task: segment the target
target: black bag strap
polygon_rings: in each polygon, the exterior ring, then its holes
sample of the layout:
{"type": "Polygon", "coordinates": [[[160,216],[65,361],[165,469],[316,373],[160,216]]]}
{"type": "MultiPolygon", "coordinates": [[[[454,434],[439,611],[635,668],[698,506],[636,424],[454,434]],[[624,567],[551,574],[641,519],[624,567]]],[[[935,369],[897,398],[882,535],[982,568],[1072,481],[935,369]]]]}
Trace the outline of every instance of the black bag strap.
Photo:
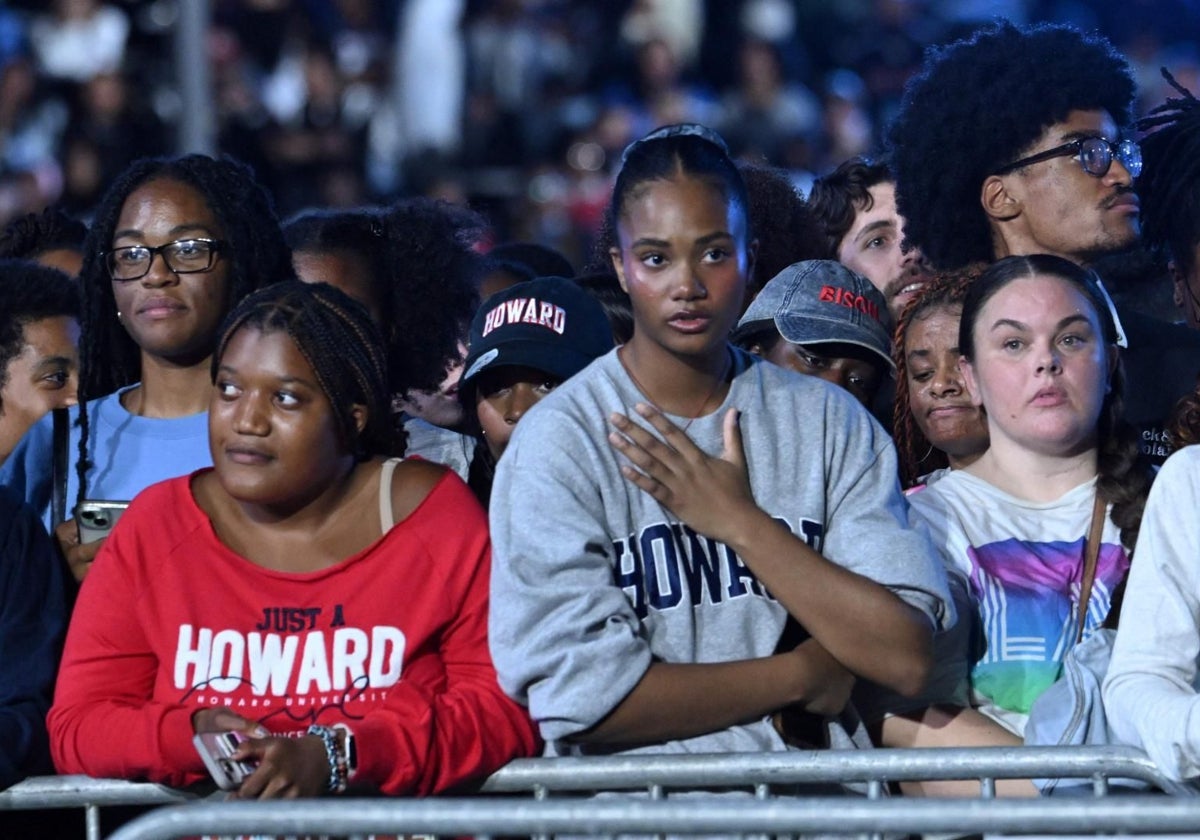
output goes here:
{"type": "Polygon", "coordinates": [[[69,420],[68,409],[59,408],[52,411],[53,428],[52,481],[52,505],[51,509],[52,525],[55,528],[66,519],[66,493],[68,462],[67,452],[69,440],[69,420]]]}

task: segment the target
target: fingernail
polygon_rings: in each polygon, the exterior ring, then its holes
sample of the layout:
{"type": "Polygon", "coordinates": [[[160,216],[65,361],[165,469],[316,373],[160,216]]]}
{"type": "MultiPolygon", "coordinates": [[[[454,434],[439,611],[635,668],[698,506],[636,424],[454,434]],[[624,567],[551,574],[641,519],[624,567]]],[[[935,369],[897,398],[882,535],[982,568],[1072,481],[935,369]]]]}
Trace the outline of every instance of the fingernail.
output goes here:
{"type": "Polygon", "coordinates": [[[256,727],[253,731],[254,736],[259,738],[263,738],[267,737],[271,734],[267,729],[260,725],[256,727]]]}

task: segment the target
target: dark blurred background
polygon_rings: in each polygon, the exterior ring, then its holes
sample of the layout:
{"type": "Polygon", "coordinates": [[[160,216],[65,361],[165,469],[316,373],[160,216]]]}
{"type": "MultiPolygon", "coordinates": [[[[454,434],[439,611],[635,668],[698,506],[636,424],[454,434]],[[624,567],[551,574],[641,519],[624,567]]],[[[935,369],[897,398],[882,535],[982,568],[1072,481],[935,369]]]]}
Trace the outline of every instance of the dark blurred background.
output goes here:
{"type": "Polygon", "coordinates": [[[490,218],[496,240],[536,240],[557,248],[579,263],[591,240],[623,145],[659,124],[691,119],[719,128],[739,156],[787,168],[800,189],[850,155],[873,152],[926,45],[948,41],[999,15],[1019,22],[1061,21],[1104,33],[1128,56],[1140,79],[1140,114],[1168,95],[1157,71],[1165,64],[1186,87],[1200,91],[1200,1],[1186,0],[615,0],[12,0],[0,7],[0,220],[56,202],[84,220],[110,178],[137,156],[192,150],[230,153],[250,162],[275,195],[281,217],[311,206],[350,206],[424,193],[470,204],[490,218]]]}

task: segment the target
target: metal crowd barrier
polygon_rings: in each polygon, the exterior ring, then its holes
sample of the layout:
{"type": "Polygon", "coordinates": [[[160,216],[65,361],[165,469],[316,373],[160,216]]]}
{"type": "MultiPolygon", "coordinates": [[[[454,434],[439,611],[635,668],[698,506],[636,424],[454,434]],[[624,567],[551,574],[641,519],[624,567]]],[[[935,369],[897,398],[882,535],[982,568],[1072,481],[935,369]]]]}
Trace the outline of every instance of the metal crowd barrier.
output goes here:
{"type": "MultiPolygon", "coordinates": [[[[424,803],[385,799],[349,800],[322,800],[318,808],[332,808],[341,816],[367,803],[394,834],[397,824],[386,821],[402,817],[405,833],[426,831],[407,822],[411,816],[437,821],[451,818],[441,807],[485,820],[465,833],[510,833],[504,820],[523,819],[521,807],[548,805],[589,810],[601,802],[553,797],[602,792],[639,792],[640,799],[626,798],[620,807],[670,804],[689,814],[700,803],[694,798],[669,800],[673,791],[749,790],[759,802],[748,800],[758,814],[764,805],[822,802],[836,813],[862,813],[863,824],[883,824],[891,819],[891,810],[857,811],[861,806],[899,808],[919,820],[930,812],[920,799],[889,799],[883,796],[890,782],[977,779],[980,784],[980,799],[957,800],[950,814],[967,814],[963,809],[992,799],[998,778],[1065,778],[1082,780],[1094,795],[1085,801],[1092,804],[1143,797],[1107,797],[1112,779],[1135,780],[1164,791],[1172,788],[1145,754],[1131,747],[1018,747],[1014,748],[950,748],[685,755],[600,756],[522,759],[511,762],[469,793],[474,799],[451,799],[446,807],[426,799],[433,811],[413,810],[424,803]],[[801,785],[856,784],[864,786],[867,799],[853,797],[785,799],[779,793],[795,794],[801,785]]],[[[99,807],[114,805],[159,805],[193,801],[196,796],[161,786],[75,776],[30,778],[0,793],[0,810],[84,808],[89,840],[99,840],[99,807]]],[[[183,810],[204,816],[208,807],[242,816],[246,803],[205,802],[183,810]]],[[[653,819],[666,818],[670,833],[688,834],[691,826],[666,812],[648,812],[653,819]]],[[[800,811],[788,811],[788,819],[801,819],[799,831],[823,830],[800,811]]],[[[567,820],[572,811],[546,811],[537,817],[567,820]]],[[[464,833],[461,829],[442,827],[430,833],[464,833]]],[[[260,803],[268,814],[283,803],[260,803]]],[[[258,831],[252,823],[234,830],[245,833],[258,831]]],[[[1064,799],[1045,800],[1056,812],[1064,799]]],[[[1002,800],[1000,809],[1019,805],[1016,800],[1002,800]]],[[[290,803],[279,817],[293,819],[290,803]]],[[[1151,797],[1151,803],[1170,802],[1173,798],[1151,797]]],[[[324,830],[315,825],[303,829],[311,833],[324,830]]],[[[336,829],[340,834],[355,833],[348,827],[336,829]]],[[[695,831],[724,831],[718,828],[699,828],[695,831]]],[[[257,811],[244,812],[257,821],[257,811]]],[[[983,812],[991,819],[998,809],[983,812]]],[[[930,824],[924,831],[941,830],[930,824]]],[[[291,831],[281,827],[263,831],[291,831]]]]}
{"type": "Polygon", "coordinates": [[[1054,778],[1090,780],[1095,796],[1108,794],[1111,779],[1140,781],[1162,791],[1178,788],[1163,776],[1144,752],[1132,747],[1012,747],[838,750],[767,753],[564,757],[514,760],[488,778],[479,789],[483,793],[531,793],[537,798],[545,798],[552,792],[645,789],[652,798],[663,798],[669,789],[753,789],[760,799],[770,795],[770,787],[781,785],[847,783],[865,783],[868,798],[880,798],[889,782],[979,779],[982,799],[994,796],[996,779],[1054,778]]]}
{"type": "Polygon", "coordinates": [[[1195,834],[1200,831],[1200,799],[1142,795],[1138,796],[1060,800],[940,799],[862,799],[835,797],[759,801],[748,798],[731,801],[718,797],[668,801],[598,799],[594,800],[458,799],[394,800],[372,799],[205,803],[162,808],[131,821],[111,836],[110,840],[164,840],[196,835],[263,834],[274,836],[306,834],[363,835],[371,833],[493,836],[656,834],[746,834],[793,835],[801,833],[871,834],[947,832],[961,834],[1195,834]]]}
{"type": "Polygon", "coordinates": [[[97,779],[82,775],[65,775],[28,778],[0,792],[0,811],[83,808],[87,840],[100,840],[100,808],[106,806],[154,806],[192,801],[195,797],[180,791],[160,785],[109,779],[97,779]]]}

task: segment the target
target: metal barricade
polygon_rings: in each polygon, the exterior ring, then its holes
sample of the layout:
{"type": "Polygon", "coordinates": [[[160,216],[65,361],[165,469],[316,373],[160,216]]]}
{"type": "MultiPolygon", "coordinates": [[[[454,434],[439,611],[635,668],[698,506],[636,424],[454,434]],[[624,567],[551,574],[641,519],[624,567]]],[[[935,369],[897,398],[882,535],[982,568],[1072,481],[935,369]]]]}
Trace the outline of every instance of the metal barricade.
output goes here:
{"type": "Polygon", "coordinates": [[[1130,747],[1009,747],[898,749],[722,754],[601,756],[517,759],[490,776],[478,789],[485,793],[529,792],[542,799],[554,792],[646,789],[652,798],[663,798],[670,789],[753,789],[761,799],[769,795],[771,786],[806,784],[865,783],[869,798],[879,798],[888,782],[979,779],[983,799],[993,796],[996,779],[1055,778],[1090,780],[1095,796],[1107,794],[1111,779],[1132,779],[1165,791],[1174,788],[1143,751],[1130,747]]]}
{"type": "Polygon", "coordinates": [[[856,834],[949,832],[960,834],[996,833],[1015,834],[1195,834],[1200,832],[1200,799],[1142,795],[1097,799],[960,800],[824,798],[755,800],[706,797],[684,801],[612,800],[441,799],[417,800],[362,799],[319,801],[203,803],[162,808],[134,820],[112,835],[110,840],[164,840],[194,835],[249,834],[286,835],[309,834],[361,835],[376,833],[452,836],[469,835],[535,836],[567,833],[576,836],[628,834],[752,834],[789,835],[815,833],[856,834]]]}
{"type": "Polygon", "coordinates": [[[109,779],[96,779],[81,775],[65,775],[28,778],[0,792],[0,811],[83,808],[87,839],[100,840],[100,808],[107,806],[152,806],[192,801],[195,797],[161,785],[109,779]]]}

